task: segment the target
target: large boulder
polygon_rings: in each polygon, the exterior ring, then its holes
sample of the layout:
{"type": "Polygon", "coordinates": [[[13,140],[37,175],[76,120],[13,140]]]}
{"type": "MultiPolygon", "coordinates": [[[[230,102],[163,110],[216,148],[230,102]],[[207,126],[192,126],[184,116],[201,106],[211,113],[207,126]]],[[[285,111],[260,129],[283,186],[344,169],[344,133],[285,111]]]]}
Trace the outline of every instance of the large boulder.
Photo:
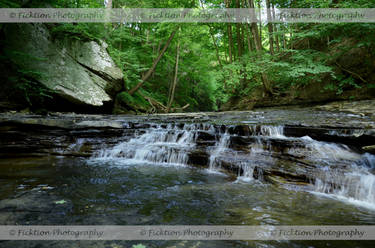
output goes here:
{"type": "Polygon", "coordinates": [[[106,50],[107,46],[105,42],[83,41],[68,38],[62,39],[52,39],[49,29],[43,24],[12,24],[5,27],[5,49],[8,51],[15,51],[22,56],[12,56],[13,62],[26,70],[36,71],[39,76],[34,79],[57,95],[75,104],[86,106],[102,106],[105,102],[109,102],[113,101],[115,95],[122,89],[123,81],[123,73],[115,64],[109,55],[106,50]]]}

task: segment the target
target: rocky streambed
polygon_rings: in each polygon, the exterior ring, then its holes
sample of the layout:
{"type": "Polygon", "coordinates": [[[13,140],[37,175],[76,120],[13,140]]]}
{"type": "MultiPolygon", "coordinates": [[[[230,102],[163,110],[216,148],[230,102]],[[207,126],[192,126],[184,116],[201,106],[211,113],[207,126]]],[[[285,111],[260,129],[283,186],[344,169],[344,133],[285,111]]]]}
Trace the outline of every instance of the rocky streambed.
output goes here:
{"type": "MultiPolygon", "coordinates": [[[[0,182],[2,189],[0,196],[0,224],[113,224],[117,225],[138,224],[211,224],[222,225],[231,224],[262,225],[360,225],[375,224],[375,157],[371,148],[375,143],[375,121],[372,115],[367,115],[302,108],[288,109],[268,109],[241,112],[174,114],[135,116],[113,116],[62,114],[52,114],[48,116],[13,114],[1,114],[0,119],[0,182]]],[[[250,247],[257,246],[274,247],[273,242],[197,242],[183,243],[182,242],[145,242],[150,247],[181,247],[185,246],[210,247],[250,247]]],[[[285,242],[279,243],[277,247],[324,247],[330,243],[285,242]]],[[[106,247],[104,243],[94,242],[87,246],[106,247]]],[[[14,242],[18,245],[31,245],[27,242],[14,242]]],[[[14,244],[10,242],[0,242],[0,246],[14,244]]],[[[120,243],[125,247],[130,247],[132,243],[120,243]]],[[[369,243],[359,243],[363,247],[368,247],[369,243]]],[[[51,245],[43,242],[35,245],[51,245]]]]}

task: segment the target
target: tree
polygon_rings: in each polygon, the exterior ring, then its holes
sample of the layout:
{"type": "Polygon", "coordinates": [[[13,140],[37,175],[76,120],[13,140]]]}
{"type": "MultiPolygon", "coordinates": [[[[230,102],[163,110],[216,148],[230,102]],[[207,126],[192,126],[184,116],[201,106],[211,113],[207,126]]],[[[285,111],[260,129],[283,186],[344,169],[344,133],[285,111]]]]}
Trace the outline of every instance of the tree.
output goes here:
{"type": "MultiPolygon", "coordinates": [[[[256,45],[256,49],[259,54],[258,53],[258,57],[262,50],[261,38],[257,29],[257,24],[254,22],[251,23],[251,24],[254,41],[254,42],[256,45]]],[[[271,87],[270,82],[267,75],[263,72],[262,71],[261,76],[264,89],[264,92],[269,95],[273,95],[273,92],[271,87]]],[[[254,9],[253,11],[254,5],[254,0],[248,0],[248,4],[252,10],[252,15],[255,16],[254,9]]]]}
{"type": "MultiPolygon", "coordinates": [[[[276,35],[275,36],[275,41],[276,47],[278,54],[280,51],[279,35],[278,32],[277,25],[275,22],[274,26],[274,30],[273,30],[276,35]]],[[[276,16],[275,11],[274,4],[272,4],[272,14],[274,21],[276,16]]]]}
{"type": "Polygon", "coordinates": [[[168,48],[170,44],[178,29],[178,27],[172,32],[163,48],[157,57],[153,62],[152,66],[151,67],[142,77],[141,81],[134,87],[128,92],[131,95],[133,95],[144,83],[147,79],[151,76],[160,60],[168,48]]]}
{"type": "MultiPolygon", "coordinates": [[[[229,62],[232,63],[233,61],[233,43],[232,32],[232,28],[231,23],[228,23],[227,26],[228,42],[228,48],[229,58],[229,62]]],[[[225,4],[226,8],[228,8],[230,7],[230,3],[229,0],[225,0],[225,4]]]]}
{"type": "MultiPolygon", "coordinates": [[[[261,37],[260,37],[257,24],[255,23],[257,22],[252,22],[251,25],[251,30],[252,32],[255,45],[257,51],[261,51],[262,49],[261,37]]],[[[252,0],[248,0],[248,5],[251,9],[250,11],[251,16],[254,16],[255,18],[254,1],[252,0]]]]}
{"type": "Polygon", "coordinates": [[[271,9],[270,0],[266,0],[267,14],[267,23],[269,35],[270,52],[272,56],[273,54],[274,56],[274,46],[273,29],[273,23],[271,22],[272,18],[271,13],[271,9]]]}
{"type": "Polygon", "coordinates": [[[170,93],[170,95],[167,107],[167,112],[169,112],[174,99],[176,86],[177,85],[178,75],[179,58],[180,54],[180,44],[178,40],[176,56],[175,71],[174,78],[170,93]]]}

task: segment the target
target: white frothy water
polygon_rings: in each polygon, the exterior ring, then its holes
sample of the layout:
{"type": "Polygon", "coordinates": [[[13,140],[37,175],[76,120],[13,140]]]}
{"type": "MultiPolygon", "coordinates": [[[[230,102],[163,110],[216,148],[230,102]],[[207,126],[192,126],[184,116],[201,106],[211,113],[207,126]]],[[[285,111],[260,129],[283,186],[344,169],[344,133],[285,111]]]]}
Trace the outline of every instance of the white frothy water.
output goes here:
{"type": "Polygon", "coordinates": [[[250,126],[251,131],[256,138],[256,142],[250,145],[249,150],[247,154],[241,156],[239,161],[236,163],[239,168],[238,175],[238,180],[248,182],[254,180],[254,170],[256,166],[262,166],[265,164],[269,164],[273,163],[273,159],[271,156],[271,145],[266,142],[266,147],[269,147],[264,149],[264,137],[271,138],[284,139],[288,138],[284,134],[284,130],[283,126],[267,126],[250,126]]]}
{"type": "Polygon", "coordinates": [[[242,161],[238,163],[238,165],[240,169],[238,173],[237,180],[238,181],[240,181],[249,182],[253,180],[253,176],[255,165],[250,161],[242,161]],[[242,170],[242,175],[241,173],[242,170]]]}
{"type": "MultiPolygon", "coordinates": [[[[123,142],[110,149],[102,149],[95,157],[98,159],[120,159],[124,163],[137,163],[141,162],[157,164],[165,164],[186,165],[188,160],[187,151],[195,146],[195,141],[197,136],[196,133],[199,127],[192,124],[187,124],[181,129],[169,124],[166,128],[162,128],[160,125],[155,128],[150,128],[143,134],[138,137],[133,138],[126,142],[123,142]]],[[[206,129],[208,127],[202,126],[206,129]]]]}
{"type": "Polygon", "coordinates": [[[250,126],[250,129],[254,135],[259,136],[265,136],[273,138],[286,138],[286,136],[284,134],[284,127],[282,126],[277,126],[263,125],[261,126],[250,126]]]}
{"type": "Polygon", "coordinates": [[[299,139],[305,144],[305,149],[296,148],[288,150],[290,154],[299,156],[303,156],[315,164],[322,166],[326,166],[339,163],[349,165],[361,160],[362,158],[360,154],[353,152],[350,148],[345,145],[332,143],[322,142],[317,141],[312,139],[308,136],[305,136],[299,139]]]}
{"type": "Polygon", "coordinates": [[[375,156],[368,154],[368,153],[361,155],[353,151],[345,145],[316,141],[307,136],[301,138],[306,144],[306,150],[291,149],[289,152],[295,155],[300,155],[303,153],[306,158],[316,165],[320,170],[314,177],[313,191],[322,195],[327,195],[349,203],[375,208],[375,175],[371,173],[371,168],[375,168],[375,156]]]}
{"type": "Polygon", "coordinates": [[[199,131],[219,136],[214,147],[203,148],[209,157],[208,171],[216,173],[220,170],[224,160],[233,164],[238,168],[238,179],[242,181],[249,181],[253,180],[254,169],[257,165],[261,170],[266,164],[270,165],[275,164],[270,139],[283,139],[300,144],[293,148],[289,148],[287,153],[299,157],[317,167],[316,174],[312,175],[313,185],[312,189],[314,193],[328,196],[356,204],[363,203],[362,206],[375,206],[375,176],[371,170],[375,168],[375,156],[367,153],[362,155],[355,152],[345,145],[316,141],[307,136],[300,138],[285,137],[282,126],[250,126],[252,136],[256,138],[254,143],[248,145],[248,150],[238,151],[230,147],[231,136],[228,132],[218,133],[214,125],[208,124],[190,124],[180,125],[168,124],[167,126],[159,125],[146,129],[144,134],[121,143],[109,149],[103,149],[96,154],[95,159],[112,160],[120,161],[124,164],[188,165],[189,161],[189,152],[196,148],[199,131]]]}
{"type": "Polygon", "coordinates": [[[216,171],[219,167],[220,169],[220,164],[217,160],[217,157],[221,155],[222,155],[222,153],[226,151],[226,150],[229,146],[230,142],[230,136],[226,131],[225,133],[221,135],[219,140],[215,146],[214,150],[211,153],[209,160],[209,170],[212,171],[216,171]]]}
{"type": "Polygon", "coordinates": [[[320,193],[324,194],[333,195],[339,199],[344,200],[350,203],[356,202],[354,203],[358,204],[359,202],[366,203],[365,206],[372,206],[372,208],[375,208],[375,176],[364,168],[360,169],[357,169],[353,171],[343,173],[341,172],[338,173],[333,170],[326,170],[325,175],[318,178],[316,178],[313,190],[320,193]]]}
{"type": "Polygon", "coordinates": [[[372,169],[374,169],[375,167],[375,156],[368,153],[366,153],[362,156],[364,164],[364,165],[372,169]]]}

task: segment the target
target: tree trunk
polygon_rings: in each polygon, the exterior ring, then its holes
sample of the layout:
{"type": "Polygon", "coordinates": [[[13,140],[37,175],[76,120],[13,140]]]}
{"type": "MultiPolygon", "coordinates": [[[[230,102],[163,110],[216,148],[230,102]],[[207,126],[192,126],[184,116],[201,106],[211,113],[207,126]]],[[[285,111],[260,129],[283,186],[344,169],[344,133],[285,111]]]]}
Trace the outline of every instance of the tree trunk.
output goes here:
{"type": "MultiPolygon", "coordinates": [[[[225,62],[228,63],[229,60],[228,57],[227,49],[224,49],[225,62]]],[[[226,48],[226,44],[227,46],[225,39],[223,39],[223,44],[224,48],[226,48]]]]}
{"type": "MultiPolygon", "coordinates": [[[[227,24],[228,40],[228,48],[229,58],[229,62],[232,63],[233,61],[233,47],[232,32],[232,28],[231,23],[229,23],[227,24]]],[[[229,0],[225,0],[225,4],[226,8],[228,8],[230,7],[230,3],[229,0]]]]}
{"type": "Polygon", "coordinates": [[[246,27],[246,31],[248,50],[250,52],[254,50],[253,41],[252,41],[250,25],[247,22],[246,27]]]}
{"type": "MultiPolygon", "coordinates": [[[[158,46],[155,54],[155,51],[154,54],[158,55],[160,53],[161,45],[162,45],[160,41],[158,42],[158,46]]],[[[154,80],[155,72],[156,71],[153,71],[151,75],[151,76],[154,80]]]]}
{"type": "MultiPolygon", "coordinates": [[[[276,47],[278,54],[280,51],[279,35],[278,32],[277,23],[274,23],[274,32],[276,33],[275,37],[275,41],[276,47]]],[[[274,4],[272,4],[272,11],[273,19],[275,20],[276,15],[275,12],[274,4]]]]}
{"type": "Polygon", "coordinates": [[[262,38],[262,17],[261,13],[262,15],[261,6],[260,0],[258,3],[259,13],[260,13],[259,18],[259,31],[260,41],[262,38]]]}
{"type": "Polygon", "coordinates": [[[245,42],[246,44],[245,39],[245,25],[243,24],[241,24],[241,50],[243,55],[245,51],[245,42]]]}
{"type": "Polygon", "coordinates": [[[109,17],[110,13],[110,12],[112,8],[112,0],[107,0],[106,11],[106,20],[108,23],[110,16],[109,17]]]}
{"type": "Polygon", "coordinates": [[[237,58],[239,61],[242,55],[242,46],[241,35],[241,31],[240,24],[236,24],[237,36],[237,58]]]}
{"type": "Polygon", "coordinates": [[[108,0],[107,3],[105,13],[105,36],[106,38],[104,39],[108,39],[109,38],[109,34],[112,28],[111,17],[112,4],[112,0],[108,0]]]}
{"type": "MultiPolygon", "coordinates": [[[[252,22],[251,25],[251,30],[252,32],[255,45],[257,51],[261,51],[262,50],[262,46],[258,30],[258,27],[256,23],[254,22],[252,22]]],[[[248,4],[252,10],[251,9],[251,13],[254,17],[255,15],[254,4],[254,0],[248,0],[248,4]]]]}
{"type": "Polygon", "coordinates": [[[290,42],[289,40],[290,44],[290,48],[292,51],[293,47],[293,25],[291,25],[290,32],[290,42]]]}
{"type": "MultiPolygon", "coordinates": [[[[240,23],[236,23],[236,27],[237,41],[237,47],[238,53],[237,51],[238,56],[238,60],[240,60],[240,58],[242,55],[242,50],[241,33],[241,25],[240,23]]],[[[240,0],[236,0],[236,8],[240,9],[240,0]]]]}
{"type": "Polygon", "coordinates": [[[271,8],[270,1],[268,0],[266,0],[267,14],[267,24],[268,28],[269,38],[270,51],[271,55],[274,55],[274,46],[273,29],[273,23],[271,22],[272,18],[271,13],[271,8]]]}
{"type": "Polygon", "coordinates": [[[229,60],[231,64],[233,60],[232,48],[233,49],[232,33],[231,23],[230,25],[229,23],[227,27],[228,31],[228,46],[229,60]]]}
{"type": "Polygon", "coordinates": [[[281,34],[282,32],[281,36],[282,35],[283,48],[284,50],[287,49],[286,41],[285,30],[285,26],[283,25],[280,26],[282,30],[281,34]]]}
{"type": "MultiPolygon", "coordinates": [[[[252,22],[251,27],[252,25],[252,30],[254,41],[256,45],[256,50],[257,50],[259,54],[262,50],[261,41],[261,37],[259,37],[259,32],[258,32],[256,23],[252,22]]],[[[273,95],[273,93],[268,77],[265,73],[261,73],[261,76],[264,89],[265,93],[271,96],[273,95]]],[[[248,0],[248,5],[251,7],[249,8],[254,8],[254,0],[248,0]]],[[[253,12],[252,14],[254,14],[253,12]]]]}
{"type": "Polygon", "coordinates": [[[262,73],[262,77],[263,87],[265,92],[268,96],[272,96],[273,95],[273,91],[271,87],[270,82],[266,73],[262,73]]]}
{"type": "Polygon", "coordinates": [[[214,35],[212,32],[211,26],[209,26],[209,30],[212,40],[213,43],[216,51],[216,54],[218,62],[221,68],[223,67],[220,57],[219,50],[217,45],[216,42],[214,35]]]}
{"type": "Polygon", "coordinates": [[[177,48],[176,60],[175,69],[175,73],[172,88],[171,93],[167,107],[167,112],[169,112],[173,101],[174,99],[175,91],[177,83],[178,76],[177,78],[178,72],[179,59],[180,47],[179,43],[178,41],[177,48]]]}
{"type": "Polygon", "coordinates": [[[151,75],[154,71],[157,65],[166,51],[169,46],[179,27],[177,27],[171,34],[168,39],[166,43],[158,56],[154,61],[151,67],[142,77],[141,81],[134,87],[128,92],[131,95],[133,95],[144,83],[151,75]]]}

